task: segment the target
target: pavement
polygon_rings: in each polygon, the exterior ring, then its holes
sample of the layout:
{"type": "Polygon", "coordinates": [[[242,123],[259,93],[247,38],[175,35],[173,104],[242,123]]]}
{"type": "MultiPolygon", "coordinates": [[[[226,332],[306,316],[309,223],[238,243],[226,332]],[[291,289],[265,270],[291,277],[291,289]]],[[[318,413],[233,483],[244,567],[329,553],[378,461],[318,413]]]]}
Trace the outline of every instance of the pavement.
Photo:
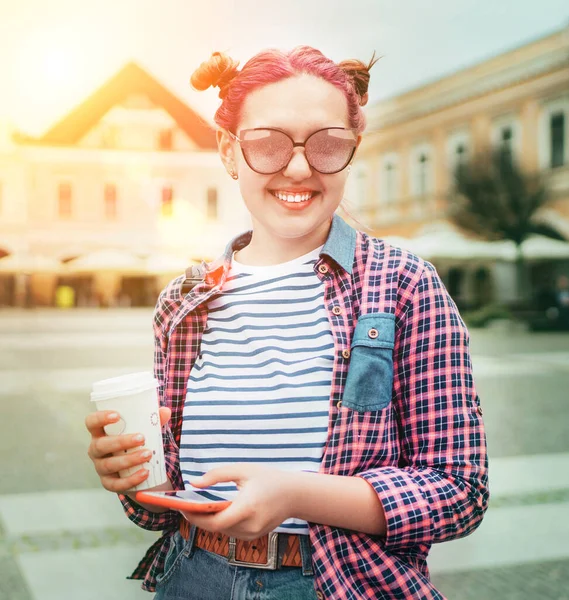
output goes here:
{"type": "MultiPolygon", "coordinates": [[[[141,591],[138,582],[125,579],[157,535],[138,528],[127,520],[115,496],[102,489],[86,454],[88,438],[82,421],[92,408],[87,395],[92,381],[122,373],[152,369],[151,311],[144,309],[121,310],[32,311],[0,310],[0,595],[0,600],[124,600],[151,599],[153,595],[141,591]]],[[[518,329],[471,330],[471,342],[475,379],[484,410],[490,457],[491,504],[480,529],[467,538],[433,546],[429,562],[433,580],[448,600],[569,600],[569,334],[527,333],[518,329]]]]}

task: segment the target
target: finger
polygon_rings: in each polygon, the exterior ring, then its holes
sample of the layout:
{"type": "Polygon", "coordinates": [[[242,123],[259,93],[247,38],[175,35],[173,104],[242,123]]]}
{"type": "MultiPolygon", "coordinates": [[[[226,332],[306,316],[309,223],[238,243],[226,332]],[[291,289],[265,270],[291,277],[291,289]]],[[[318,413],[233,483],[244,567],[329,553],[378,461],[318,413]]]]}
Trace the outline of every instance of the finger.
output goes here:
{"type": "Polygon", "coordinates": [[[113,475],[101,477],[101,483],[106,490],[116,493],[124,493],[130,490],[146,480],[149,474],[149,471],[145,469],[141,469],[127,478],[121,478],[117,475],[113,475]]]}
{"type": "Polygon", "coordinates": [[[223,467],[219,467],[211,470],[202,476],[191,479],[190,483],[192,486],[200,488],[209,487],[217,483],[224,482],[232,482],[239,483],[243,476],[243,470],[241,466],[236,464],[223,467]]]}
{"type": "Polygon", "coordinates": [[[233,502],[230,506],[222,511],[212,514],[196,513],[189,511],[180,511],[187,520],[198,527],[209,531],[224,532],[236,528],[251,517],[250,510],[243,506],[240,506],[239,503],[233,502]]]}
{"type": "Polygon", "coordinates": [[[120,471],[139,465],[142,465],[147,462],[152,458],[152,452],[148,450],[144,450],[139,452],[129,453],[117,456],[106,457],[95,461],[95,468],[100,477],[117,474],[120,471]]]}
{"type": "Polygon", "coordinates": [[[93,459],[99,459],[111,454],[124,451],[138,446],[142,446],[145,442],[145,437],[141,434],[129,434],[131,435],[104,436],[93,440],[90,446],[88,454],[93,459]]]}
{"type": "Polygon", "coordinates": [[[85,419],[85,423],[86,427],[93,437],[100,437],[105,435],[104,426],[115,423],[120,419],[120,415],[114,411],[98,411],[93,413],[88,414],[85,419]]]}
{"type": "Polygon", "coordinates": [[[163,426],[170,420],[171,416],[171,409],[167,407],[160,407],[159,412],[160,416],[160,420],[161,426],[163,426]]]}

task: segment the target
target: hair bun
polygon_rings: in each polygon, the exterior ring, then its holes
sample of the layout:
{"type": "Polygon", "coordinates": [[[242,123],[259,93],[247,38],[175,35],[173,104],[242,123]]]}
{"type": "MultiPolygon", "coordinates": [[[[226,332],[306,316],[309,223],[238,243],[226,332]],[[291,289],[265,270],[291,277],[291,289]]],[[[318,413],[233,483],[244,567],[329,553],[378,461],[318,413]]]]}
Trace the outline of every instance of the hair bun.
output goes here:
{"type": "Polygon", "coordinates": [[[204,62],[195,70],[190,79],[190,82],[193,88],[199,91],[207,90],[210,87],[220,87],[219,97],[223,99],[227,92],[227,87],[232,80],[238,73],[238,68],[239,62],[235,61],[225,54],[220,52],[214,52],[208,61],[204,62]]]}
{"type": "Polygon", "coordinates": [[[368,65],[356,59],[350,59],[339,62],[338,67],[342,69],[352,81],[354,88],[360,99],[360,105],[364,107],[368,100],[368,90],[370,78],[370,71],[373,65],[380,59],[375,57],[375,51],[368,65]]]}

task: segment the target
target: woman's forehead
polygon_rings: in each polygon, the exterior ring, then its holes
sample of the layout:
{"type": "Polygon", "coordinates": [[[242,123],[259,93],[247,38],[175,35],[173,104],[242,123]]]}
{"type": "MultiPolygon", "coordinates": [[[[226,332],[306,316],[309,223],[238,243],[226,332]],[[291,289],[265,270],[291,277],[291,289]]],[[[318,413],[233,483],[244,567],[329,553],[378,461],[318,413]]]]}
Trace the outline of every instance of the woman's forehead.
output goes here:
{"type": "Polygon", "coordinates": [[[308,75],[299,75],[263,87],[250,93],[244,101],[239,129],[258,127],[271,127],[308,133],[318,128],[331,127],[349,127],[347,101],[341,90],[320,78],[308,75]]]}

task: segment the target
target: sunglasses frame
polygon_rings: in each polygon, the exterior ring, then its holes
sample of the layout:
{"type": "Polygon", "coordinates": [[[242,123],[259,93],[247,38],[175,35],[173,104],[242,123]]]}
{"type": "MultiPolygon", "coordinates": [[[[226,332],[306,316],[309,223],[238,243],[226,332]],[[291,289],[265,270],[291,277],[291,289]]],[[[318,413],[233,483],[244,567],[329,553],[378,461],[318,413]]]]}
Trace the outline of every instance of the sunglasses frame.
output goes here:
{"type": "MultiPolygon", "coordinates": [[[[287,133],[281,129],[268,127],[260,127],[241,130],[239,133],[240,136],[247,132],[254,131],[275,131],[283,134],[292,141],[292,146],[290,156],[285,164],[280,168],[274,171],[268,172],[262,172],[254,168],[250,163],[245,152],[241,145],[241,150],[244,158],[248,166],[255,172],[262,175],[272,175],[281,171],[287,167],[292,158],[295,147],[303,147],[305,158],[310,168],[321,174],[335,174],[340,172],[348,166],[353,158],[357,148],[357,131],[355,128],[329,127],[319,129],[313,132],[306,138],[304,142],[295,142],[293,138],[287,133]],[[355,134],[354,145],[349,157],[345,163],[340,169],[330,172],[324,172],[319,170],[312,165],[306,154],[306,144],[311,137],[323,131],[328,131],[331,130],[336,130],[349,131],[355,134]]],[[[229,135],[240,144],[248,142],[242,139],[237,135],[228,130],[229,135]]]]}

